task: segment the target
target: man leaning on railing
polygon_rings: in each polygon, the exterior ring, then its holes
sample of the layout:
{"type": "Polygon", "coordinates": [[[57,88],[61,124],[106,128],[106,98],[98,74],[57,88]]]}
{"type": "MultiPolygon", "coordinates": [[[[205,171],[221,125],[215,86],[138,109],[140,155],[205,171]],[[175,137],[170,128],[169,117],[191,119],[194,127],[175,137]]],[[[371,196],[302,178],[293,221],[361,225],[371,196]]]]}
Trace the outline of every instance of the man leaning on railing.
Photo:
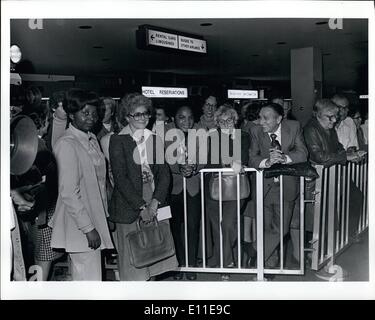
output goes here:
{"type": "MultiPolygon", "coordinates": [[[[262,169],[268,168],[275,164],[293,164],[307,161],[307,150],[304,142],[300,125],[297,121],[283,119],[284,110],[279,104],[272,103],[263,107],[260,111],[260,125],[251,129],[251,142],[249,158],[249,165],[252,167],[262,169]]],[[[277,178],[272,178],[264,179],[264,255],[266,268],[278,266],[277,255],[273,254],[275,250],[280,244],[280,233],[282,229],[284,236],[288,234],[294,206],[299,194],[298,181],[298,177],[286,176],[283,177],[283,228],[281,228],[280,219],[280,180],[277,178]]]]}
{"type": "Polygon", "coordinates": [[[334,127],[336,122],[338,119],[338,115],[339,109],[330,99],[320,99],[315,104],[313,109],[314,113],[313,116],[304,128],[304,137],[309,152],[310,160],[313,164],[317,164],[327,166],[327,167],[336,164],[344,164],[348,161],[359,161],[363,153],[350,152],[346,152],[343,146],[338,139],[337,133],[334,127]]]}
{"type": "MultiPolygon", "coordinates": [[[[304,138],[309,152],[310,162],[316,165],[321,165],[325,167],[330,167],[336,165],[344,165],[348,162],[360,162],[367,153],[362,150],[357,151],[354,147],[346,150],[340,142],[337,131],[335,127],[340,118],[339,107],[332,101],[328,99],[319,99],[315,104],[313,108],[313,116],[304,128],[304,138]]],[[[314,225],[314,206],[306,205],[305,212],[305,230],[312,233],[314,225]]],[[[314,199],[315,189],[316,188],[315,181],[305,183],[305,199],[310,200],[314,199]]],[[[354,185],[351,184],[349,193],[352,194],[354,185]]]]}

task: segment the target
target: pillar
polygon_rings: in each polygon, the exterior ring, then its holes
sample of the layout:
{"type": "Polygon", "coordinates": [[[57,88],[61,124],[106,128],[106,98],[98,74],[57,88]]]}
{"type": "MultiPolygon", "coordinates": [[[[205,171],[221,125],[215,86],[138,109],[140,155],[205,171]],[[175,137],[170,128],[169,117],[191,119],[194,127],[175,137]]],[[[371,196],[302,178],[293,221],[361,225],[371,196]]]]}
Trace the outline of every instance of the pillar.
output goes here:
{"type": "Polygon", "coordinates": [[[291,49],[291,91],[293,103],[292,112],[295,117],[300,121],[303,127],[312,116],[312,109],[316,100],[322,98],[322,55],[320,49],[311,47],[305,48],[291,49]]]}

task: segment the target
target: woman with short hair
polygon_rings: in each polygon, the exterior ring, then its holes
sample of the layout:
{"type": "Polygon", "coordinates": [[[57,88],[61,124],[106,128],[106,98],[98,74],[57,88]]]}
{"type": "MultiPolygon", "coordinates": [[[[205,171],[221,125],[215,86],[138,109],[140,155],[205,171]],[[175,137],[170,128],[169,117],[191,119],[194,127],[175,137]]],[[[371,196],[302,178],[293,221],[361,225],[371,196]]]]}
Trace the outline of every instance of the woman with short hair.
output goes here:
{"type": "Polygon", "coordinates": [[[51,244],[53,248],[64,248],[71,258],[73,280],[89,280],[98,281],[102,280],[101,255],[101,250],[113,247],[107,223],[106,178],[105,158],[101,151],[95,135],[91,132],[98,118],[97,111],[99,100],[96,94],[78,89],[72,89],[67,92],[66,102],[63,106],[70,122],[69,126],[61,137],[56,143],[54,150],[58,166],[59,177],[59,195],[57,201],[55,213],[49,225],[53,228],[51,244]]]}
{"type": "MultiPolygon", "coordinates": [[[[146,128],[152,113],[152,105],[150,99],[138,93],[127,94],[122,100],[119,109],[119,121],[126,126],[117,134],[112,135],[110,139],[109,152],[114,181],[114,188],[110,203],[110,221],[116,223],[118,262],[120,281],[149,280],[155,276],[165,272],[174,270],[177,266],[177,260],[175,255],[147,267],[137,268],[132,264],[130,258],[131,254],[127,237],[130,232],[137,230],[137,225],[139,218],[147,223],[155,218],[158,208],[165,206],[169,190],[170,174],[168,166],[165,162],[161,164],[156,163],[156,153],[161,152],[164,158],[164,144],[160,141],[156,141],[160,138],[146,128]]],[[[162,221],[161,223],[169,223],[162,221]]]]}
{"type": "MultiPolygon", "coordinates": [[[[235,109],[229,105],[224,104],[218,108],[214,115],[215,121],[218,127],[219,147],[219,163],[213,163],[211,157],[211,153],[215,151],[210,149],[209,161],[212,161],[207,167],[214,168],[232,168],[235,175],[241,172],[248,163],[249,155],[250,137],[245,131],[239,130],[234,130],[239,117],[235,109]],[[239,133],[241,140],[239,158],[236,160],[234,149],[236,145],[234,141],[239,133]],[[232,161],[227,164],[223,163],[223,154],[229,155],[233,154],[232,161]],[[228,150],[224,150],[225,144],[222,143],[222,139],[228,139],[228,150]],[[229,138],[224,136],[229,134],[229,138]]],[[[216,266],[220,265],[220,228],[222,229],[223,241],[223,267],[233,267],[237,265],[237,241],[237,201],[222,201],[222,221],[220,227],[219,214],[219,210],[220,202],[212,199],[210,196],[206,196],[206,203],[207,213],[212,232],[213,240],[213,251],[212,264],[216,266]]],[[[240,202],[240,211],[245,203],[243,198],[240,202]]],[[[211,179],[207,176],[206,181],[211,179]]],[[[223,279],[228,279],[224,275],[223,279]]]]}

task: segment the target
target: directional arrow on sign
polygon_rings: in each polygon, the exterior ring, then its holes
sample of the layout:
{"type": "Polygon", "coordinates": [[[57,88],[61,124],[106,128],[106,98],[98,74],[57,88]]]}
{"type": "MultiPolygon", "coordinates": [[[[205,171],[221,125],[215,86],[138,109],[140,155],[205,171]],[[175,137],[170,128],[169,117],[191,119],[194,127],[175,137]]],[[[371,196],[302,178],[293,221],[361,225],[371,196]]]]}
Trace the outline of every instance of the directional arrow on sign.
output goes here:
{"type": "Polygon", "coordinates": [[[153,34],[151,36],[152,41],[153,39],[154,41],[154,37],[155,38],[153,34]]]}

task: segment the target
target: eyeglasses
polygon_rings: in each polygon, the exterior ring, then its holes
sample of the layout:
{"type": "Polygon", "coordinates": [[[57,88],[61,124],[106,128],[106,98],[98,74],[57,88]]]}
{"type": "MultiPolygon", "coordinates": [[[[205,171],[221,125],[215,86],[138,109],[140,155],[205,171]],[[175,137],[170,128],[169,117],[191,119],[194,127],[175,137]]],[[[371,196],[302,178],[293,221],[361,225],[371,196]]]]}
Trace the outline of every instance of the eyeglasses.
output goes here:
{"type": "Polygon", "coordinates": [[[330,121],[336,121],[337,120],[337,116],[333,115],[323,115],[330,121]]]}
{"type": "Polygon", "coordinates": [[[151,113],[147,111],[147,112],[131,114],[129,114],[127,115],[137,121],[141,120],[142,118],[145,119],[149,119],[151,117],[151,113]]]}
{"type": "Polygon", "coordinates": [[[221,119],[217,122],[221,125],[230,125],[234,123],[234,119],[230,118],[229,118],[225,120],[223,119],[221,119]]]}
{"type": "Polygon", "coordinates": [[[359,116],[354,117],[352,118],[353,120],[357,119],[361,119],[363,117],[359,116]]]}

